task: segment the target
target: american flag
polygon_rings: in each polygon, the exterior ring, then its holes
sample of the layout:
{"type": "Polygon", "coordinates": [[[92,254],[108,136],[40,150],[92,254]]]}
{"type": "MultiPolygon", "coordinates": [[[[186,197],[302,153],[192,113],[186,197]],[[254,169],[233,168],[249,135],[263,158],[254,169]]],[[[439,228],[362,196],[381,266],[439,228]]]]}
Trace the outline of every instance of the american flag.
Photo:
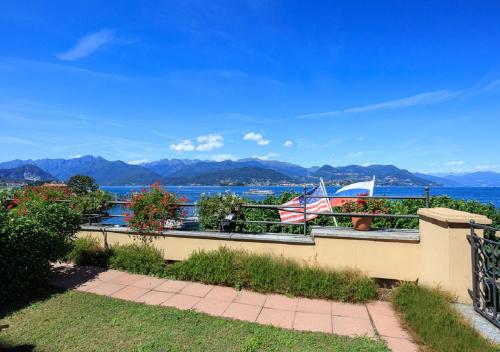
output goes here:
{"type": "MultiPolygon", "coordinates": [[[[280,217],[282,222],[286,222],[299,223],[304,221],[304,196],[299,196],[284,204],[282,206],[279,211],[280,217]],[[299,206],[302,208],[287,208],[285,207],[299,206]]],[[[306,212],[327,212],[331,211],[330,203],[327,198],[312,198],[306,197],[306,212]]],[[[322,183],[306,193],[309,196],[325,196],[327,195],[325,190],[322,183]]],[[[307,221],[311,220],[317,217],[319,215],[307,214],[307,221]]]]}

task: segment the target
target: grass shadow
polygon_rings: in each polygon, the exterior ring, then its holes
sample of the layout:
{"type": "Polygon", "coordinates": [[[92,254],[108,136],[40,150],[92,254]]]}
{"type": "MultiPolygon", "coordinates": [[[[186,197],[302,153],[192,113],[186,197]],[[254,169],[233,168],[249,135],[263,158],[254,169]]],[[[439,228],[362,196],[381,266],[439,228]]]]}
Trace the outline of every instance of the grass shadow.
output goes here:
{"type": "Polygon", "coordinates": [[[0,352],[8,352],[6,351],[13,352],[29,352],[34,350],[36,346],[29,344],[15,345],[11,345],[4,343],[0,342],[0,352]]]}
{"type": "Polygon", "coordinates": [[[18,310],[25,308],[35,303],[47,300],[56,294],[58,294],[70,289],[74,289],[86,282],[94,278],[101,272],[106,270],[98,267],[78,266],[55,265],[53,269],[54,274],[46,286],[31,291],[26,297],[10,300],[0,306],[0,319],[2,319],[18,310]]]}

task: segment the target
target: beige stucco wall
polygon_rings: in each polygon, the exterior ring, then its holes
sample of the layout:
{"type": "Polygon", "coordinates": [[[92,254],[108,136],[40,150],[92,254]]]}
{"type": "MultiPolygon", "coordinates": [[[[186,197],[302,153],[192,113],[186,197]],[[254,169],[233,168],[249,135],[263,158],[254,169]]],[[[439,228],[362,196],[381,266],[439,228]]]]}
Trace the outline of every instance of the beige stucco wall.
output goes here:
{"type": "MultiPolygon", "coordinates": [[[[439,286],[456,296],[460,302],[469,303],[471,302],[467,289],[471,288],[472,274],[471,249],[466,237],[470,232],[470,219],[480,224],[491,224],[491,220],[485,216],[443,208],[419,209],[420,221],[420,236],[421,268],[419,278],[420,283],[432,287],[439,286]]],[[[482,236],[482,231],[476,229],[475,234],[482,236]]]]}
{"type": "Polygon", "coordinates": [[[325,266],[338,269],[351,268],[358,269],[371,277],[378,278],[414,281],[418,278],[419,247],[418,243],[408,242],[365,240],[333,238],[317,237],[315,240],[315,249],[317,261],[325,266]]]}
{"type": "MultiPolygon", "coordinates": [[[[480,224],[491,224],[490,220],[483,216],[441,208],[419,209],[420,221],[420,242],[398,241],[388,241],[322,237],[317,237],[314,244],[297,244],[234,240],[227,239],[161,236],[151,237],[151,243],[163,251],[166,260],[184,260],[193,252],[199,250],[214,250],[222,246],[234,249],[241,249],[258,254],[269,254],[286,257],[302,263],[337,269],[358,269],[370,277],[411,281],[415,281],[430,286],[440,286],[457,296],[459,301],[466,302],[470,301],[467,291],[471,283],[471,268],[470,247],[466,239],[471,218],[480,224]]],[[[137,242],[137,236],[123,233],[106,232],[108,245],[132,243],[137,242]]],[[[78,236],[91,236],[103,240],[103,234],[99,231],[81,231],[78,236]]]]}

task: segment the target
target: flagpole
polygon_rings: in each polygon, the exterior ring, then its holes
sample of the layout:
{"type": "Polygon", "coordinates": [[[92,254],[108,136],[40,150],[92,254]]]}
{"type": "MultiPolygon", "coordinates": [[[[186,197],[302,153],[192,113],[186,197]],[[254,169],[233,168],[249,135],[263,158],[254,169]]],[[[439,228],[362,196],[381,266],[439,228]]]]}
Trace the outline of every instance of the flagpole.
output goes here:
{"type": "MultiPolygon", "coordinates": [[[[325,195],[326,196],[328,196],[326,189],[326,186],[325,186],[322,178],[320,176],[320,185],[322,188],[325,195]]],[[[330,200],[329,198],[326,198],[330,212],[333,213],[333,210],[331,205],[330,200]]],[[[337,228],[338,226],[338,224],[335,216],[333,216],[334,223],[337,228]]]]}
{"type": "Polygon", "coordinates": [[[370,194],[370,196],[373,196],[375,181],[375,176],[374,174],[372,182],[372,186],[370,194]]]}

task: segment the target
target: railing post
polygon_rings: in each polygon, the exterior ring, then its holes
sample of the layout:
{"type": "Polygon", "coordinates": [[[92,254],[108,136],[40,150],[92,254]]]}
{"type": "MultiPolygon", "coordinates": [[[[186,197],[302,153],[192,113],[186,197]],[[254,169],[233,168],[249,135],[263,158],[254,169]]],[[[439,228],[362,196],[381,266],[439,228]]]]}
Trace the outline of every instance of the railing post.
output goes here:
{"type": "Polygon", "coordinates": [[[428,208],[430,207],[430,195],[429,186],[427,186],[424,188],[425,196],[425,207],[428,208]]]}
{"type": "Polygon", "coordinates": [[[305,185],[303,192],[303,198],[304,204],[303,208],[304,214],[304,225],[303,223],[304,236],[307,236],[307,212],[306,214],[307,206],[307,188],[305,185]]]}

